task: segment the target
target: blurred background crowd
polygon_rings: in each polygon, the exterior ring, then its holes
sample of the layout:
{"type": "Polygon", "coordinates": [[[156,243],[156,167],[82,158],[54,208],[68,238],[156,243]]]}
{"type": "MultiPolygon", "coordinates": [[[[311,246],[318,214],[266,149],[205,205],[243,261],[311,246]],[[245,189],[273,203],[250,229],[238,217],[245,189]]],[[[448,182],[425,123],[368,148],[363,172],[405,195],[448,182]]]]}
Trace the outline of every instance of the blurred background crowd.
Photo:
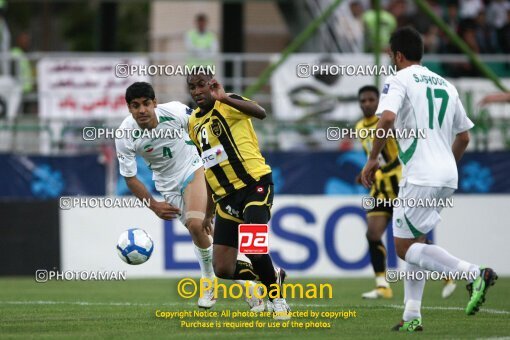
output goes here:
{"type": "MultiPolygon", "coordinates": [[[[118,74],[117,65],[215,65],[217,79],[230,91],[248,96],[266,108],[269,117],[262,122],[254,121],[261,147],[269,159],[271,152],[333,152],[324,156],[321,162],[329,162],[330,176],[340,173],[347,174],[342,183],[333,181],[326,193],[352,193],[351,183],[364,159],[360,144],[350,139],[327,140],[327,127],[352,127],[362,117],[357,96],[358,88],[372,83],[382,88],[385,76],[347,76],[339,74],[298,74],[300,64],[358,65],[391,64],[387,54],[389,37],[396,28],[411,24],[422,34],[425,45],[424,65],[454,82],[470,118],[475,122],[469,151],[498,152],[510,149],[510,104],[498,99],[507,95],[485,96],[501,91],[494,79],[510,88],[510,0],[380,0],[378,8],[376,0],[154,1],[114,1],[0,0],[0,151],[12,166],[13,175],[22,167],[28,172],[23,181],[28,196],[34,194],[34,180],[46,170],[19,158],[24,155],[93,157],[90,164],[100,162],[107,185],[95,191],[83,184],[73,193],[123,193],[122,183],[117,183],[117,168],[113,139],[83,140],[83,126],[116,128],[128,113],[123,97],[125,89],[135,81],[147,81],[153,84],[160,102],[179,100],[192,106],[183,75],[118,74]],[[493,74],[492,78],[465,55],[458,43],[445,34],[445,27],[454,32],[493,74]],[[284,57],[284,62],[270,73],[264,73],[268,66],[284,57]],[[381,43],[380,54],[374,49],[377,36],[381,43]],[[320,19],[330,8],[334,8],[328,17],[320,19]],[[355,152],[355,158],[342,152],[355,152]]],[[[274,166],[276,178],[280,169],[295,169],[298,156],[288,153],[273,157],[274,162],[289,160],[283,167],[274,166]]],[[[282,171],[281,176],[293,191],[292,183],[303,182],[303,178],[289,179],[297,172],[282,171]]],[[[470,175],[480,174],[484,168],[477,165],[466,168],[470,175]]],[[[494,154],[484,153],[481,163],[493,161],[494,154]]],[[[12,186],[5,195],[18,195],[20,187],[12,186]]],[[[310,192],[325,185],[313,184],[310,192]]],[[[499,159],[493,163],[495,169],[500,169],[499,159]]],[[[489,178],[480,188],[488,187],[489,178]]],[[[52,187],[44,189],[54,195],[52,187]]]]}

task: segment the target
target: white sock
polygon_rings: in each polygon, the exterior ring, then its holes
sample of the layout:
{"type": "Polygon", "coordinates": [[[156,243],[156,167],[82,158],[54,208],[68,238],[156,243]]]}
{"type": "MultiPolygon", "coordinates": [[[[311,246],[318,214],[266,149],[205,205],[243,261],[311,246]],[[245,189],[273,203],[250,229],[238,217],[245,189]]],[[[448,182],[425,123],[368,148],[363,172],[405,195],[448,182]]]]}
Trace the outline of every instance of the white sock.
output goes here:
{"type": "Polygon", "coordinates": [[[466,262],[455,257],[442,248],[436,245],[431,245],[420,243],[414,243],[408,250],[405,257],[406,262],[416,265],[424,269],[431,271],[444,272],[459,273],[474,272],[479,273],[479,266],[466,262]]]}
{"type": "Polygon", "coordinates": [[[376,276],[375,281],[376,279],[376,287],[380,287],[389,288],[389,284],[386,280],[386,277],[384,276],[376,276]]]}
{"type": "Polygon", "coordinates": [[[212,262],[212,251],[213,247],[212,245],[209,247],[204,249],[199,247],[195,245],[194,247],[194,251],[199,263],[201,271],[202,277],[211,279],[215,277],[212,262]]]}
{"type": "MultiPolygon", "coordinates": [[[[422,297],[426,280],[424,278],[421,280],[410,280],[406,278],[404,281],[404,287],[405,299],[404,297],[405,309],[403,315],[403,321],[409,321],[417,318],[421,318],[421,312],[420,312],[422,297]]],[[[409,273],[412,272],[416,272],[421,270],[421,268],[417,266],[412,264],[406,263],[405,271],[409,273]]]]}
{"type": "Polygon", "coordinates": [[[408,300],[405,305],[405,308],[403,316],[404,321],[409,321],[417,318],[421,318],[421,312],[420,314],[421,305],[421,301],[412,300],[408,300]]]}
{"type": "Polygon", "coordinates": [[[479,275],[480,277],[480,267],[477,265],[469,263],[465,261],[461,260],[457,267],[459,272],[470,273],[468,277],[468,282],[473,282],[479,275]]]}

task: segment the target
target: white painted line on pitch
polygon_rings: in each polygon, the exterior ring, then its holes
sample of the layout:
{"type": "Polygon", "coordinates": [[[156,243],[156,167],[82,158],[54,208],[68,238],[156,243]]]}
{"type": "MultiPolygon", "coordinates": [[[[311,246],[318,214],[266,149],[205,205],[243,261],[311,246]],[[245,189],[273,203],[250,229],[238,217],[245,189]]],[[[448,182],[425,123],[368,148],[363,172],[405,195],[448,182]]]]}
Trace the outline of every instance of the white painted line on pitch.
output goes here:
{"type": "MultiPolygon", "coordinates": [[[[344,311],[346,309],[379,308],[405,309],[403,305],[376,305],[372,306],[362,305],[354,305],[352,306],[347,306],[343,307],[344,311]]],[[[445,310],[460,311],[464,311],[466,308],[456,307],[432,306],[422,306],[421,309],[432,310],[445,310]]],[[[317,304],[295,303],[290,303],[291,306],[308,307],[316,307],[331,308],[331,305],[323,304],[317,304]]],[[[510,311],[502,310],[481,308],[479,312],[485,312],[491,314],[500,314],[509,315],[510,311]]]]}
{"type": "MultiPolygon", "coordinates": [[[[184,305],[195,306],[195,303],[190,302],[186,303],[177,302],[169,303],[142,303],[120,302],[97,302],[75,301],[60,301],[38,300],[36,301],[0,301],[0,304],[21,305],[69,305],[92,306],[149,306],[153,306],[157,307],[162,306],[182,306],[184,305]]],[[[372,306],[362,305],[345,306],[345,308],[356,308],[360,309],[365,308],[371,309],[372,308],[389,308],[402,310],[405,306],[392,304],[393,305],[376,305],[372,306]]],[[[459,307],[429,306],[422,306],[422,309],[431,310],[442,310],[463,311],[466,309],[459,307]]],[[[331,308],[332,305],[324,304],[291,303],[291,306],[308,307],[314,307],[331,308]]],[[[502,310],[481,308],[479,312],[485,312],[491,314],[497,314],[510,315],[510,311],[502,310]]]]}
{"type": "Polygon", "coordinates": [[[97,302],[75,301],[55,301],[40,300],[36,301],[0,301],[0,304],[21,305],[69,305],[92,306],[154,306],[180,306],[188,304],[190,305],[194,305],[194,303],[176,303],[178,302],[170,303],[155,303],[151,304],[147,303],[116,302],[97,302]]]}
{"type": "MultiPolygon", "coordinates": [[[[423,306],[420,308],[430,310],[445,310],[464,311],[465,309],[466,308],[456,307],[433,306],[423,306]]],[[[491,309],[482,308],[481,307],[480,312],[485,312],[491,314],[503,314],[507,315],[510,314],[510,311],[503,310],[491,309]]],[[[404,309],[404,305],[383,305],[383,307],[385,307],[397,309],[404,309]]]]}

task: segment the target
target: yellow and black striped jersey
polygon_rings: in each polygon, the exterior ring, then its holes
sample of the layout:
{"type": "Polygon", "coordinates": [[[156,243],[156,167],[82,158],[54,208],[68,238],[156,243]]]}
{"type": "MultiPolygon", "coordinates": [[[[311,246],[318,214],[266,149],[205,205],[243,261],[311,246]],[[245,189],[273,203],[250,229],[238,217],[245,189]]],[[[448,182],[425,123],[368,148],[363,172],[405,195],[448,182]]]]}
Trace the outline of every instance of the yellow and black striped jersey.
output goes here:
{"type": "MultiPolygon", "coordinates": [[[[263,176],[271,172],[271,168],[266,163],[260,151],[258,141],[250,117],[242,112],[226,104],[216,101],[214,107],[208,112],[202,112],[199,107],[193,111],[189,120],[189,133],[190,137],[200,151],[204,164],[206,179],[214,194],[215,201],[237,190],[254,183],[263,176]]],[[[233,94],[229,95],[236,99],[249,100],[249,99],[233,94]]]]}
{"type": "MultiPolygon", "coordinates": [[[[375,130],[378,122],[378,117],[374,115],[370,117],[362,119],[356,123],[355,128],[358,133],[359,138],[363,148],[368,157],[372,151],[373,141],[373,134],[367,133],[360,133],[360,130],[375,130]],[[367,138],[360,138],[365,136],[367,138]]],[[[396,140],[393,138],[388,138],[384,147],[380,155],[379,160],[381,165],[381,169],[388,168],[389,166],[394,167],[400,164],[398,161],[398,148],[396,140]]]]}
{"type": "MultiPolygon", "coordinates": [[[[401,166],[398,157],[398,146],[396,141],[393,137],[388,138],[384,147],[380,154],[379,159],[381,167],[375,174],[375,180],[370,192],[370,195],[376,198],[382,198],[387,199],[396,198],[398,194],[398,184],[401,178],[401,166]]],[[[368,157],[372,151],[374,134],[368,133],[362,133],[359,131],[364,129],[371,130],[375,130],[378,122],[378,117],[374,115],[368,118],[364,118],[356,123],[355,128],[357,132],[363,148],[368,157]]]]}

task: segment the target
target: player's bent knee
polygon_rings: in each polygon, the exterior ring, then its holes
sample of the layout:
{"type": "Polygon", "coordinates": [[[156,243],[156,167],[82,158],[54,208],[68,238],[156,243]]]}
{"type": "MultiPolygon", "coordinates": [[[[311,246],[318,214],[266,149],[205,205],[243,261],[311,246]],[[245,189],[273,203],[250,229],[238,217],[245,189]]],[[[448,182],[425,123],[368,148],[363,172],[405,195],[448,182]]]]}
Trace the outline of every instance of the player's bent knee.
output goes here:
{"type": "Polygon", "coordinates": [[[235,263],[234,266],[218,261],[214,261],[213,259],[213,267],[215,275],[220,278],[225,279],[230,279],[233,277],[235,270],[235,263]]]}
{"type": "Polygon", "coordinates": [[[264,256],[261,254],[247,254],[248,259],[250,259],[250,261],[256,261],[262,258],[264,256]]]}
{"type": "Polygon", "coordinates": [[[188,219],[186,223],[186,227],[187,227],[192,237],[199,237],[203,234],[207,234],[202,225],[203,221],[204,220],[202,220],[194,218],[192,219],[188,219]]]}
{"type": "Polygon", "coordinates": [[[399,258],[405,261],[406,260],[405,258],[408,250],[414,243],[421,242],[425,242],[425,238],[411,239],[406,239],[396,238],[394,239],[395,243],[395,247],[397,255],[399,258]]]}
{"type": "Polygon", "coordinates": [[[396,250],[397,256],[401,259],[405,261],[405,256],[409,247],[403,246],[404,245],[397,246],[396,244],[396,250]]]}
{"type": "Polygon", "coordinates": [[[366,235],[367,240],[369,241],[378,242],[376,241],[381,241],[382,235],[382,234],[376,231],[368,229],[366,235]]]}

